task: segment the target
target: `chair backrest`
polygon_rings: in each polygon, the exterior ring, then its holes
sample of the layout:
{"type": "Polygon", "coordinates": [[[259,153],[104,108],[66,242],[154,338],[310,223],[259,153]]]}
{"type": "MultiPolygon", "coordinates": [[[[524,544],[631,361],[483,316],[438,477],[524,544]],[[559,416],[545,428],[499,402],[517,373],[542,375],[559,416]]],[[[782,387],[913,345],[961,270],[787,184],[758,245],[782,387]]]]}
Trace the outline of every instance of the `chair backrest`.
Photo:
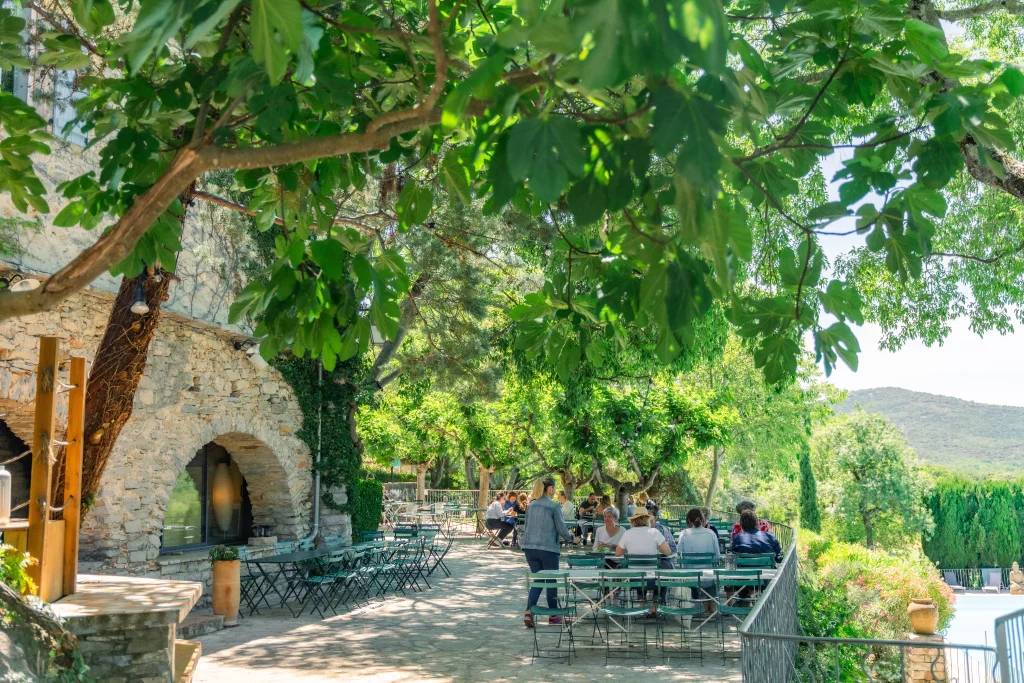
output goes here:
{"type": "Polygon", "coordinates": [[[315,545],[315,540],[307,538],[299,541],[295,544],[296,549],[302,551],[310,550],[314,549],[315,545]]]}
{"type": "Polygon", "coordinates": [[[360,540],[365,541],[384,540],[384,531],[362,531],[360,534],[360,540]]]}
{"type": "Polygon", "coordinates": [[[984,577],[986,587],[993,587],[1000,588],[1002,583],[1002,573],[1001,569],[995,568],[983,568],[982,573],[984,577]]]}
{"type": "Polygon", "coordinates": [[[712,568],[716,565],[714,553],[680,553],[678,556],[680,562],[680,566],[684,568],[712,568]]]}
{"type": "Polygon", "coordinates": [[[527,589],[538,587],[546,589],[550,589],[554,588],[561,592],[568,592],[570,581],[567,573],[561,573],[541,574],[528,572],[526,576],[527,589]]]}
{"type": "Polygon", "coordinates": [[[621,589],[646,588],[647,581],[645,572],[641,572],[621,570],[611,570],[599,572],[599,582],[602,588],[615,589],[621,589]]]}
{"type": "Polygon", "coordinates": [[[656,572],[656,581],[659,588],[701,588],[702,571],[670,570],[660,570],[656,572]]]}
{"type": "Polygon", "coordinates": [[[660,556],[654,555],[625,554],[623,558],[621,566],[624,568],[656,568],[660,567],[660,556]]]}
{"type": "Polygon", "coordinates": [[[736,555],[736,568],[752,568],[756,567],[765,568],[776,568],[776,559],[773,553],[741,553],[736,555]]]}
{"type": "Polygon", "coordinates": [[[415,537],[418,533],[418,527],[415,525],[396,525],[394,528],[394,534],[396,538],[410,538],[415,537]]]}
{"type": "Polygon", "coordinates": [[[573,568],[600,567],[605,567],[605,559],[603,555],[599,556],[587,555],[569,555],[567,558],[568,567],[573,568]]]}
{"type": "Polygon", "coordinates": [[[275,554],[283,554],[287,553],[294,552],[295,548],[295,541],[282,541],[274,543],[274,548],[275,554]]]}
{"type": "Polygon", "coordinates": [[[714,571],[716,583],[720,587],[738,588],[743,587],[760,587],[762,584],[762,570],[758,569],[748,569],[728,570],[720,569],[714,571]]]}
{"type": "Polygon", "coordinates": [[[957,587],[961,586],[956,576],[955,572],[951,571],[942,571],[944,580],[947,585],[952,587],[957,585],[957,587]]]}

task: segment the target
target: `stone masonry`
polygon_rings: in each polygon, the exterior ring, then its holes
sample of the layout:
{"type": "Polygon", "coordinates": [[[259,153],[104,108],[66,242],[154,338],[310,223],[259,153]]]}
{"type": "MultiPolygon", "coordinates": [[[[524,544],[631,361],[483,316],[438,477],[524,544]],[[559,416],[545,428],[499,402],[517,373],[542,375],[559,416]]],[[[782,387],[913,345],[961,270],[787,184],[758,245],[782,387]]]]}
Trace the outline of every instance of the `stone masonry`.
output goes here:
{"type": "MultiPolygon", "coordinates": [[[[165,314],[157,330],[135,400],[134,411],[115,446],[95,504],[83,521],[81,553],[88,569],[128,570],[143,574],[159,571],[160,537],[166,505],[177,475],[203,445],[214,441],[231,452],[248,484],[255,523],[272,525],[278,538],[297,538],[309,532],[311,520],[312,460],[307,446],[293,434],[301,425],[302,415],[290,389],[276,369],[258,367],[232,345],[239,335],[199,325],[165,314]]],[[[111,301],[105,295],[79,294],[66,301],[54,311],[0,323],[0,399],[5,399],[7,421],[19,405],[31,408],[39,335],[55,335],[63,339],[62,353],[92,357],[101,338],[111,301]]]]}

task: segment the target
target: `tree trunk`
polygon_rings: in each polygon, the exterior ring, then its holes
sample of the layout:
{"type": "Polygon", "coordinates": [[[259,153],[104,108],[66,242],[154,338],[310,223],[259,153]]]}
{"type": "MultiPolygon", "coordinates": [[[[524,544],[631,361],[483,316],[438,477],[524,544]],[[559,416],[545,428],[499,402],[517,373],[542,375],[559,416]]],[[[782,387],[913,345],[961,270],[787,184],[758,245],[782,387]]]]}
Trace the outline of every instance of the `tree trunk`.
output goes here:
{"type": "Polygon", "coordinates": [[[474,462],[472,458],[468,456],[463,456],[464,464],[464,472],[467,484],[467,489],[472,490],[477,488],[476,478],[473,472],[474,462]]]}
{"type": "Polygon", "coordinates": [[[576,480],[571,471],[562,470],[557,472],[562,482],[562,488],[565,492],[568,500],[573,501],[576,488],[576,480]]]}
{"type": "Polygon", "coordinates": [[[508,479],[505,486],[505,490],[507,491],[515,489],[518,479],[519,467],[512,467],[509,472],[508,479]]]}
{"type": "MultiPolygon", "coordinates": [[[[490,476],[494,469],[478,466],[479,477],[478,508],[486,508],[489,503],[489,488],[490,476]]],[[[484,526],[484,513],[478,513],[478,527],[480,532],[483,532],[484,526]]]]}
{"type": "Polygon", "coordinates": [[[428,465],[424,463],[416,466],[417,470],[416,489],[416,501],[425,501],[426,499],[425,492],[426,494],[426,482],[425,482],[428,465]]]}
{"type": "Polygon", "coordinates": [[[720,446],[714,446],[713,451],[713,466],[705,501],[705,507],[712,509],[713,503],[720,471],[721,459],[724,452],[724,447],[720,446]]]}
{"type": "Polygon", "coordinates": [[[873,531],[871,517],[871,512],[863,508],[861,512],[866,535],[865,545],[869,549],[873,549],[873,531]]]}
{"type": "Polygon", "coordinates": [[[627,515],[627,497],[629,495],[625,486],[620,485],[615,491],[616,501],[616,506],[619,510],[620,521],[626,519],[627,515]]]}
{"type": "Polygon", "coordinates": [[[440,488],[445,476],[447,468],[447,455],[443,454],[435,458],[434,466],[429,473],[430,484],[430,488],[436,489],[440,488]]]}
{"type": "MultiPolygon", "coordinates": [[[[171,277],[157,269],[150,275],[148,269],[135,278],[123,278],[113,305],[102,340],[94,358],[88,381],[85,406],[82,487],[82,512],[86,512],[99,488],[103,473],[119,434],[132,414],[136,390],[145,370],[149,347],[159,321],[162,304],[167,300],[171,277]],[[141,281],[149,311],[140,315],[131,311],[141,281]]],[[[61,448],[55,470],[54,483],[54,500],[63,502],[64,454],[61,448]]],[[[179,198],[185,210],[180,219],[183,224],[195,190],[194,182],[179,198]]]]}

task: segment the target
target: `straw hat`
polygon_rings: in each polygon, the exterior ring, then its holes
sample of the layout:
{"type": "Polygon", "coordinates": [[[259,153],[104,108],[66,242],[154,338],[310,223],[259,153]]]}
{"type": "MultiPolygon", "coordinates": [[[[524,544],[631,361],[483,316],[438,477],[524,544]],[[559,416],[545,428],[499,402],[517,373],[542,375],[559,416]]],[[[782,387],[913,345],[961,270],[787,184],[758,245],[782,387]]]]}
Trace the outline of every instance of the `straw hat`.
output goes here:
{"type": "Polygon", "coordinates": [[[646,525],[648,520],[651,516],[649,511],[646,508],[640,507],[635,509],[634,513],[629,518],[630,526],[642,526],[646,525]],[[643,523],[640,525],[636,524],[635,520],[643,519],[643,523]]]}

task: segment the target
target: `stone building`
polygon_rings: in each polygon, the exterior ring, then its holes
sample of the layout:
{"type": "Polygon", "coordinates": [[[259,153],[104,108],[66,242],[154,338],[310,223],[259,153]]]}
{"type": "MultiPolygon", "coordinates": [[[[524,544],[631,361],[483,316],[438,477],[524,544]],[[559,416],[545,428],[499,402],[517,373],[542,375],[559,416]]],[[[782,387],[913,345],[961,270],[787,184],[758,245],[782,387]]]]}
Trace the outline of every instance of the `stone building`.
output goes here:
{"type": "MultiPolygon", "coordinates": [[[[220,542],[246,544],[254,534],[275,536],[280,540],[302,538],[312,533],[313,455],[296,435],[303,418],[289,386],[276,370],[234,346],[248,338],[247,330],[228,325],[225,318],[234,293],[243,283],[238,266],[246,245],[229,231],[238,229],[221,208],[199,202],[188,210],[176,275],[151,347],[130,418],[116,443],[95,502],[83,520],[81,543],[82,570],[209,581],[207,547],[220,542]]],[[[52,311],[0,323],[0,462],[18,454],[30,440],[34,374],[40,335],[53,335],[62,338],[62,355],[82,355],[91,361],[102,337],[119,280],[105,275],[89,289],[66,300],[52,311]]],[[[19,214],[4,196],[0,201],[0,242],[13,246],[13,253],[0,256],[0,271],[17,272],[42,278],[63,266],[98,236],[84,230],[52,227],[51,219],[62,208],[63,199],[50,192],[51,215],[19,214]]],[[[95,167],[95,155],[76,144],[81,139],[55,140],[53,154],[39,159],[39,176],[50,191],[63,181],[95,167]]],[[[12,464],[15,506],[28,498],[28,457],[12,464]]],[[[350,535],[349,516],[326,511],[320,527],[323,534],[350,535]]]]}

